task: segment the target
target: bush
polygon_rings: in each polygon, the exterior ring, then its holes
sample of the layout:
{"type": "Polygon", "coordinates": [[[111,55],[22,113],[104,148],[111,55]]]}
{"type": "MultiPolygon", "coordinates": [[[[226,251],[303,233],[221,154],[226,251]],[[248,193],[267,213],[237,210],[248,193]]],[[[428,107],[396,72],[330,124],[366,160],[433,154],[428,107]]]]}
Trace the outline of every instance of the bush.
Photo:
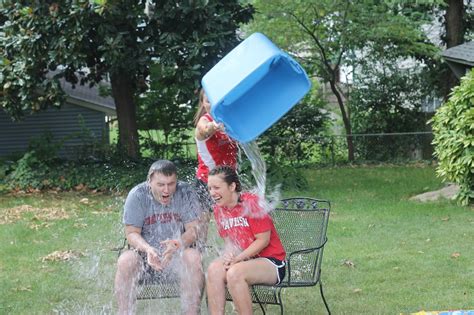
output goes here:
{"type": "Polygon", "coordinates": [[[309,163],[319,157],[319,152],[315,152],[314,148],[319,142],[318,136],[322,135],[327,131],[329,123],[329,115],[323,109],[325,102],[320,94],[308,94],[301,102],[285,115],[275,124],[261,135],[259,142],[260,149],[267,160],[277,161],[277,164],[288,162],[295,166],[309,163]]]}
{"type": "MultiPolygon", "coordinates": [[[[308,189],[308,182],[304,173],[304,166],[296,166],[290,163],[286,163],[280,162],[274,159],[270,159],[266,160],[266,172],[262,173],[263,169],[259,169],[258,165],[256,170],[252,170],[252,163],[246,155],[239,163],[239,176],[244,190],[255,189],[260,184],[265,180],[265,194],[270,195],[281,189],[286,190],[291,190],[291,189],[303,191],[308,189]]],[[[261,161],[254,161],[255,164],[260,164],[261,161]]]]}
{"type": "Polygon", "coordinates": [[[2,190],[23,190],[27,191],[44,190],[52,189],[57,190],[79,190],[120,191],[127,190],[145,179],[148,168],[151,162],[145,161],[124,161],[120,162],[86,161],[72,161],[58,160],[48,163],[38,159],[34,150],[26,153],[23,157],[6,168],[3,180],[2,190]]]}
{"type": "Polygon", "coordinates": [[[447,181],[451,181],[460,185],[460,192],[457,197],[461,204],[466,205],[470,203],[474,200],[474,94],[474,71],[470,71],[466,76],[461,79],[461,83],[458,87],[454,88],[449,100],[438,110],[432,120],[434,136],[433,144],[435,147],[435,155],[438,159],[439,163],[437,170],[438,175],[447,181]]]}
{"type": "MultiPolygon", "coordinates": [[[[36,151],[30,151],[17,161],[0,161],[0,191],[21,190],[25,191],[52,190],[68,191],[73,190],[94,190],[106,192],[121,192],[126,191],[146,179],[147,172],[154,160],[150,159],[132,160],[122,158],[117,154],[114,159],[100,160],[95,159],[71,161],[58,159],[45,161],[40,160],[36,151]]],[[[194,179],[195,168],[194,163],[186,163],[182,161],[174,161],[178,168],[180,180],[187,181],[194,179]]]]}

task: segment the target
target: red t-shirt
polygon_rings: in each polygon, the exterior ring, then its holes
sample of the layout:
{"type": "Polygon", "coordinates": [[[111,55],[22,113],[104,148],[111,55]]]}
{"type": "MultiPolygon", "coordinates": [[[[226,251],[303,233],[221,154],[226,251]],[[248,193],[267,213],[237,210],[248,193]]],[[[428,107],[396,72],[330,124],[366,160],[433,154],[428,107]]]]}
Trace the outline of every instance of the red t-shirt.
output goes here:
{"type": "MultiPolygon", "coordinates": [[[[196,177],[207,184],[209,171],[220,165],[227,165],[236,168],[238,151],[237,143],[229,137],[223,132],[217,131],[210,137],[204,140],[196,140],[198,160],[198,165],[196,177]]],[[[208,114],[203,115],[210,121],[214,119],[208,114]]]]}
{"type": "Polygon", "coordinates": [[[214,214],[219,234],[222,238],[228,237],[233,243],[237,245],[243,250],[247,248],[255,239],[255,234],[271,231],[269,244],[256,256],[261,257],[272,257],[281,260],[285,260],[286,254],[271,218],[258,204],[258,196],[248,193],[242,193],[239,202],[234,208],[230,209],[218,205],[214,205],[214,214]]]}

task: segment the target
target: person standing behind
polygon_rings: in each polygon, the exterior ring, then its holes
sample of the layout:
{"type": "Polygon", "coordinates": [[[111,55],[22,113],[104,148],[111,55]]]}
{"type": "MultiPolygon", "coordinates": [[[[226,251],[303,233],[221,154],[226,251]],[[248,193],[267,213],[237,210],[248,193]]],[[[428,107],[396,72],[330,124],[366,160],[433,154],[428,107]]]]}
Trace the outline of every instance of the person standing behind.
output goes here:
{"type": "Polygon", "coordinates": [[[195,126],[195,139],[197,147],[198,163],[196,178],[207,185],[208,172],[217,166],[223,165],[227,165],[235,169],[237,165],[238,149],[237,143],[224,132],[224,126],[214,121],[210,113],[210,104],[204,90],[201,89],[199,97],[199,106],[194,118],[195,126]]]}
{"type": "Polygon", "coordinates": [[[250,286],[256,284],[263,284],[272,285],[280,283],[285,275],[285,261],[286,253],[270,216],[259,204],[259,196],[246,192],[242,193],[240,181],[235,170],[227,166],[218,166],[209,173],[208,184],[211,197],[215,200],[214,214],[218,232],[225,242],[224,253],[210,264],[207,270],[206,286],[210,315],[220,315],[224,314],[226,298],[225,290],[226,285],[231,295],[238,314],[252,314],[252,301],[250,291],[250,286]]]}
{"type": "MultiPolygon", "coordinates": [[[[197,147],[197,153],[198,165],[196,175],[196,187],[199,199],[203,208],[211,209],[212,205],[212,200],[207,189],[208,176],[209,172],[217,166],[223,165],[227,165],[235,169],[237,168],[238,150],[238,144],[225,133],[223,125],[216,123],[210,114],[210,104],[203,88],[199,94],[199,106],[194,118],[195,128],[195,140],[197,147]]],[[[207,212],[201,220],[204,227],[209,220],[209,215],[207,212]]],[[[203,230],[201,238],[206,239],[207,231],[203,230]]]]}
{"type": "Polygon", "coordinates": [[[148,172],[147,181],[137,185],[129,193],[125,202],[123,219],[127,241],[131,249],[124,251],[118,259],[115,280],[115,294],[118,301],[118,314],[134,314],[139,279],[157,279],[181,283],[181,306],[183,314],[199,314],[202,293],[204,285],[204,275],[201,262],[201,254],[197,249],[192,247],[197,240],[201,207],[195,191],[187,184],[177,180],[177,168],[172,162],[165,160],[159,160],[152,164],[148,172]]]}

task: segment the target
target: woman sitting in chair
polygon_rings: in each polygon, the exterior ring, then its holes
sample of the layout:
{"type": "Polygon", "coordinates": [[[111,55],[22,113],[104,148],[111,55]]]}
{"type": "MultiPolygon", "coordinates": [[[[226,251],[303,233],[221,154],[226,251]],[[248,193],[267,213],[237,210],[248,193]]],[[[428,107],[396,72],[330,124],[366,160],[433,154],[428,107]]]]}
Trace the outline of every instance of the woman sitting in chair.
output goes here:
{"type": "Polygon", "coordinates": [[[238,176],[233,168],[226,166],[220,166],[210,171],[208,179],[208,186],[211,197],[215,200],[214,214],[219,234],[225,241],[224,253],[210,264],[207,273],[207,295],[210,314],[224,314],[226,298],[225,293],[226,285],[239,314],[252,314],[252,301],[250,291],[250,286],[256,284],[274,285],[280,283],[285,274],[285,258],[286,254],[270,216],[260,206],[256,195],[249,193],[241,193],[241,186],[238,176]]]}

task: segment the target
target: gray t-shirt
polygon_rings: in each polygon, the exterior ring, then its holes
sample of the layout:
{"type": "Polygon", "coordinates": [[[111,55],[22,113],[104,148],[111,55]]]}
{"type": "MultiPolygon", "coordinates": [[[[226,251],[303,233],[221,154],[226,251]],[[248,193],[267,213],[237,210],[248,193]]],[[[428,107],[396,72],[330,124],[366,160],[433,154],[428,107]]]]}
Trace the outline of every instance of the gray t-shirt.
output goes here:
{"type": "Polygon", "coordinates": [[[140,228],[142,237],[152,246],[160,250],[160,242],[165,240],[178,238],[184,231],[184,225],[198,219],[201,212],[200,204],[197,195],[190,185],[186,183],[178,181],[176,191],[173,195],[169,205],[163,205],[159,202],[155,200],[147,183],[144,182],[134,187],[128,194],[124,207],[123,224],[130,225],[140,228]]]}

